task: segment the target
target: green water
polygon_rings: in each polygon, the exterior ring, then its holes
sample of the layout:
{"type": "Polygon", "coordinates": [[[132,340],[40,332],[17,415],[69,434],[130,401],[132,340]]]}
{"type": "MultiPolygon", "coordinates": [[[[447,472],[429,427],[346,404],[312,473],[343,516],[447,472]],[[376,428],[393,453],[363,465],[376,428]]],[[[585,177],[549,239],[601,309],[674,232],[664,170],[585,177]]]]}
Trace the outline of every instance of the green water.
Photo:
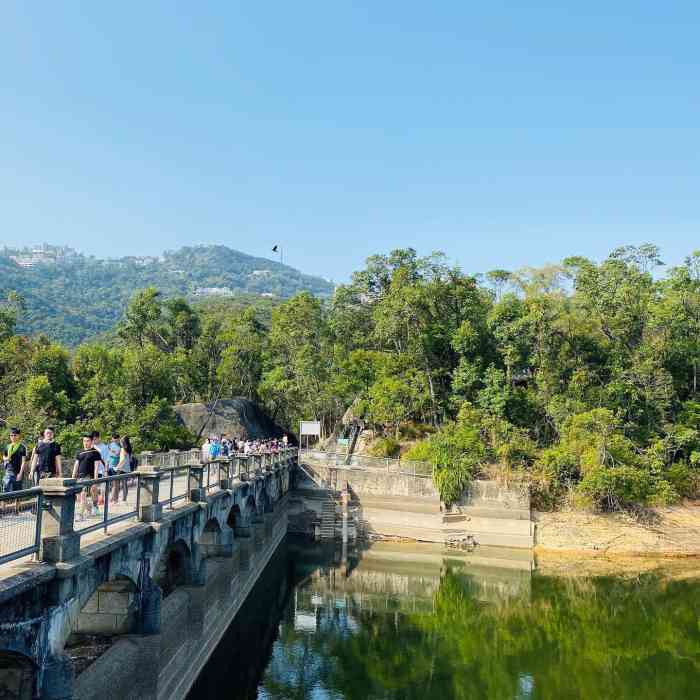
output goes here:
{"type": "Polygon", "coordinates": [[[365,552],[353,552],[342,567],[338,552],[285,547],[242,616],[237,620],[192,694],[194,700],[202,697],[268,700],[477,699],[658,698],[700,698],[700,579],[690,575],[679,580],[658,574],[593,577],[556,577],[530,571],[527,561],[500,558],[496,552],[459,556],[433,548],[402,548],[380,545],[365,552]],[[235,687],[222,681],[221,665],[246,667],[235,687]]]}

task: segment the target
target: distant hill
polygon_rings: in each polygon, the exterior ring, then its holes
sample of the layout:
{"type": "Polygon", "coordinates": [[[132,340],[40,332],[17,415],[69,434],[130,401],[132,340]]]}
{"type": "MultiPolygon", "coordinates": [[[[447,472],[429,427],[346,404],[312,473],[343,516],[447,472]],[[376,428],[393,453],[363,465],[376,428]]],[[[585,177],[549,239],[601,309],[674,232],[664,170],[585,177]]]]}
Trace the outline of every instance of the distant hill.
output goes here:
{"type": "Polygon", "coordinates": [[[19,330],[26,333],[44,333],[54,339],[71,346],[112,328],[121,317],[129,300],[135,291],[154,285],[167,296],[184,296],[192,301],[260,295],[271,300],[287,298],[304,289],[318,296],[329,296],[334,285],[320,278],[304,274],[293,268],[267,259],[254,257],[223,246],[196,246],[165,253],[160,257],[128,257],[110,260],[102,260],[80,254],[70,249],[44,246],[34,250],[17,250],[6,248],[0,252],[0,296],[12,290],[19,292],[27,301],[27,310],[19,330]]]}

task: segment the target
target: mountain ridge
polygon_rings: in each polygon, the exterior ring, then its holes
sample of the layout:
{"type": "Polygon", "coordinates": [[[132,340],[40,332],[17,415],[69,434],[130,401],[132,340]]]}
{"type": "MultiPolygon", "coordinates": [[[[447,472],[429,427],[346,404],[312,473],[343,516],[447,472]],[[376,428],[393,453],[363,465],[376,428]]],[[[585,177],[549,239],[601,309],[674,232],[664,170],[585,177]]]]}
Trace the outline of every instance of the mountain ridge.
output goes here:
{"type": "Polygon", "coordinates": [[[258,295],[263,297],[288,298],[303,290],[324,298],[333,292],[333,284],[319,277],[305,274],[290,266],[264,258],[256,257],[222,245],[206,245],[188,246],[156,256],[126,256],[119,258],[101,259],[85,255],[69,248],[45,245],[37,248],[5,248],[0,251],[0,294],[4,297],[11,291],[21,293],[27,304],[19,326],[21,332],[31,334],[44,333],[52,339],[73,346],[114,326],[122,316],[129,300],[136,291],[153,285],[167,297],[182,296],[191,300],[206,297],[235,297],[241,295],[258,295]]]}

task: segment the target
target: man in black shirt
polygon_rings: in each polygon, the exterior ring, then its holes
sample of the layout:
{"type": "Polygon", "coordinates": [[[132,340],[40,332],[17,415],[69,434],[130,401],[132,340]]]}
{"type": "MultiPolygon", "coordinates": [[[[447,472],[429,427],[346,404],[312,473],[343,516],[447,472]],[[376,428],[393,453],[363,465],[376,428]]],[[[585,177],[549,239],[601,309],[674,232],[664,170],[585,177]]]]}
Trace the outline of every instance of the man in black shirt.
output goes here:
{"type": "Polygon", "coordinates": [[[61,448],[59,444],[54,441],[54,429],[48,426],[44,431],[42,440],[35,449],[32,459],[30,477],[33,481],[35,473],[37,474],[37,480],[46,477],[57,477],[61,476],[61,448]]]}
{"type": "MultiPolygon", "coordinates": [[[[76,453],[73,474],[73,479],[97,479],[100,469],[105,470],[105,466],[100,453],[93,445],[93,438],[91,433],[86,433],[83,437],[83,449],[76,453]]],[[[83,491],[81,495],[81,516],[84,517],[86,509],[86,496],[89,489],[92,499],[91,515],[98,515],[98,486],[93,484],[90,488],[83,491]]]]}
{"type": "Polygon", "coordinates": [[[6,492],[20,490],[22,487],[22,480],[26,467],[26,461],[27,451],[25,446],[21,443],[20,436],[20,430],[17,428],[12,428],[10,432],[10,442],[6,447],[3,453],[3,459],[5,467],[5,471],[3,479],[3,487],[6,492]]]}

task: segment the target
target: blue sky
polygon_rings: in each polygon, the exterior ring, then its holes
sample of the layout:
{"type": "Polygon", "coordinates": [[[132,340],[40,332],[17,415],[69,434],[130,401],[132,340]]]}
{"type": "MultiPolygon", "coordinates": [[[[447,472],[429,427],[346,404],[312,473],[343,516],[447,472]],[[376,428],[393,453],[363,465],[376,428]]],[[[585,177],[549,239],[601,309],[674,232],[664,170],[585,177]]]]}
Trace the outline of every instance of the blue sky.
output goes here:
{"type": "Polygon", "coordinates": [[[159,252],[192,243],[220,243],[266,257],[275,242],[284,245],[286,263],[341,281],[370,254],[410,245],[425,253],[440,249],[469,272],[545,264],[575,253],[601,259],[617,245],[656,242],[671,264],[700,246],[700,5],[695,2],[568,2],[366,1],[85,3],[65,1],[58,3],[4,2],[0,9],[0,241],[7,243],[61,242],[101,256],[159,252]]]}

